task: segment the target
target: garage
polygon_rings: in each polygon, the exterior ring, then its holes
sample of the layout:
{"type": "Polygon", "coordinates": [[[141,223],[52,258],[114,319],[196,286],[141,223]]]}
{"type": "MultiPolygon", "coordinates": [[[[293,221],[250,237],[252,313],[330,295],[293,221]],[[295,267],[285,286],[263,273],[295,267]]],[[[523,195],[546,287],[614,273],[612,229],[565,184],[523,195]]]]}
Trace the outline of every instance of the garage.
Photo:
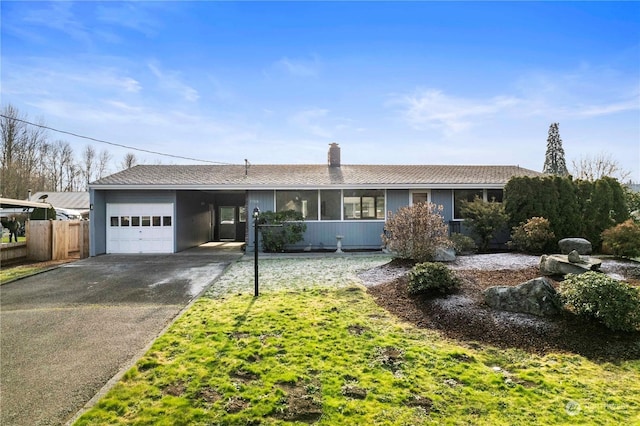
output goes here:
{"type": "Polygon", "coordinates": [[[106,249],[107,253],[174,253],[174,205],[170,203],[107,203],[106,208],[107,216],[106,249]]]}

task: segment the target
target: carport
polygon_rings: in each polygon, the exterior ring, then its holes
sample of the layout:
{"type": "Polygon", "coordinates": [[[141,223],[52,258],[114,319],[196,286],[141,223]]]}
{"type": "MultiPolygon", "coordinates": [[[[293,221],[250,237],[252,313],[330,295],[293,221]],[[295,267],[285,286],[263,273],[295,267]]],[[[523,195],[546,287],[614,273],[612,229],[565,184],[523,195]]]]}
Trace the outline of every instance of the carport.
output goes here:
{"type": "Polygon", "coordinates": [[[143,189],[138,187],[114,190],[112,186],[93,185],[90,192],[91,202],[90,208],[91,230],[91,256],[109,253],[175,253],[209,242],[230,241],[243,243],[246,239],[246,214],[247,192],[240,190],[193,189],[186,188],[168,189],[152,188],[143,189]]]}

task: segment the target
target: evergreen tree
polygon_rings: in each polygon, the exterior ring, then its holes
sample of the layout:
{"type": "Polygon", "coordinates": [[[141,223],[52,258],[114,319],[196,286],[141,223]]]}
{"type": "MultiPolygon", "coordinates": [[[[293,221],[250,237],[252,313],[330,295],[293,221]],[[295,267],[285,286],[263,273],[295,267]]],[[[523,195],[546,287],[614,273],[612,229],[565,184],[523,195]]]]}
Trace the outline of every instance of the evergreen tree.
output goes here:
{"type": "Polygon", "coordinates": [[[562,176],[568,176],[568,171],[566,166],[564,150],[562,146],[562,141],[559,134],[559,123],[553,123],[550,125],[547,142],[547,147],[543,169],[543,173],[562,176]]]}

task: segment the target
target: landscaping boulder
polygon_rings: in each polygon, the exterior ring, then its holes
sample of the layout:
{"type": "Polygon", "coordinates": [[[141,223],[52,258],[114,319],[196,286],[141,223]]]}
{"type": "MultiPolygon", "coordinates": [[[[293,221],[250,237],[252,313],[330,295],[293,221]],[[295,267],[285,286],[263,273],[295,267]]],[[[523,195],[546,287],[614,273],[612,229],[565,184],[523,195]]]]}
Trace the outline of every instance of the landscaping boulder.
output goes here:
{"type": "Polygon", "coordinates": [[[512,312],[525,313],[541,316],[550,316],[557,315],[563,309],[556,291],[546,278],[541,277],[530,280],[514,287],[506,286],[499,286],[487,288],[484,292],[485,303],[494,309],[512,312]]]}
{"type": "Polygon", "coordinates": [[[550,255],[542,255],[540,261],[539,267],[542,274],[547,276],[556,275],[565,275],[570,273],[575,274],[581,274],[588,271],[599,271],[602,263],[600,259],[584,256],[580,256],[576,250],[567,255],[558,254],[550,255]]]}
{"type": "Polygon", "coordinates": [[[580,255],[588,255],[592,253],[592,246],[591,242],[583,238],[563,238],[558,243],[559,247],[562,254],[568,254],[575,249],[580,255]]]}
{"type": "Polygon", "coordinates": [[[456,257],[455,250],[454,248],[449,248],[439,247],[441,248],[437,248],[434,257],[434,261],[439,262],[451,262],[455,261],[456,257]]]}

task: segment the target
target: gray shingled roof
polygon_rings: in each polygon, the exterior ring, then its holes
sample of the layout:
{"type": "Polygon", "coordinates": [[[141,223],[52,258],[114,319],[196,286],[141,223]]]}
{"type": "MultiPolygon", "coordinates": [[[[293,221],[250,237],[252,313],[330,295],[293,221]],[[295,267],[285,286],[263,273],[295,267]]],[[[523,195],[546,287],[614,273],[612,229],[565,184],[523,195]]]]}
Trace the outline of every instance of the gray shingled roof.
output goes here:
{"type": "Polygon", "coordinates": [[[79,210],[88,210],[90,206],[90,199],[89,192],[56,192],[52,191],[50,192],[46,191],[44,192],[37,192],[31,195],[31,201],[37,201],[42,195],[47,195],[46,201],[55,207],[79,210]]]}
{"type": "Polygon", "coordinates": [[[408,187],[421,185],[442,186],[504,185],[512,176],[537,176],[541,173],[515,166],[421,165],[343,165],[339,167],[330,167],[326,165],[252,165],[247,169],[242,165],[138,165],[94,182],[90,186],[95,189],[141,187],[149,188],[204,189],[266,189],[316,187],[344,187],[375,186],[381,188],[408,187]]]}

